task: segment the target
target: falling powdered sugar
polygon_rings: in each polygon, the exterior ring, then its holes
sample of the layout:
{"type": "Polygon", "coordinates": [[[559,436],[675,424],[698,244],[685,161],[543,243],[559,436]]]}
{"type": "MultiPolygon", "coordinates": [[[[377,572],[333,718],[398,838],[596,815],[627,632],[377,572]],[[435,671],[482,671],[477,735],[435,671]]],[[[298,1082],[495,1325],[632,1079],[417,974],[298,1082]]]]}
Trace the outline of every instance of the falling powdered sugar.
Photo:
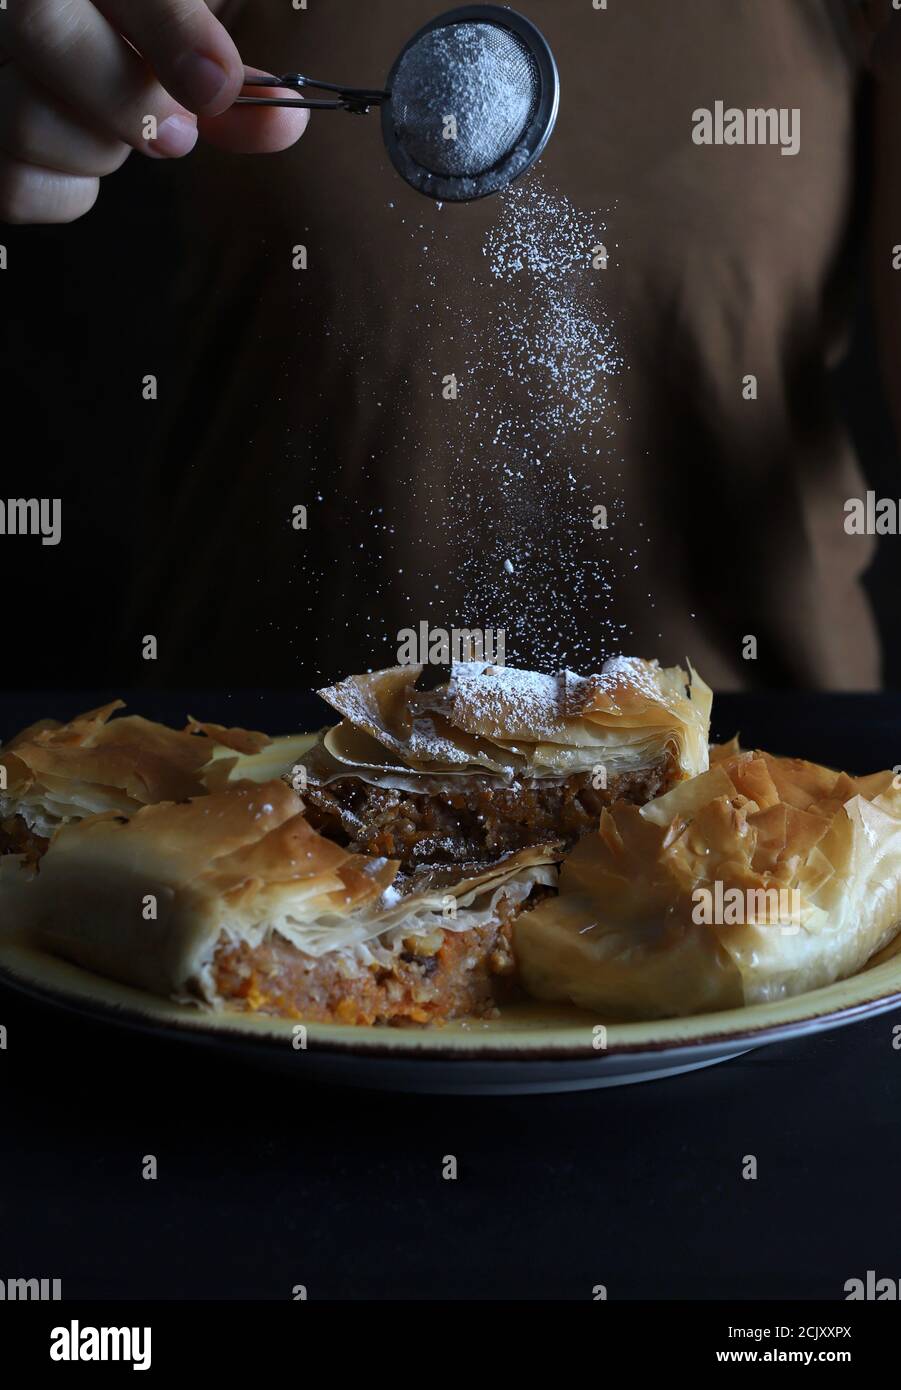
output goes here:
{"type": "MultiPolygon", "coordinates": [[[[591,526],[595,507],[602,502],[613,524],[621,514],[618,464],[611,448],[618,421],[614,379],[625,368],[614,325],[604,300],[605,276],[594,265],[607,229],[598,215],[581,211],[534,175],[499,198],[500,214],[488,231],[482,248],[489,276],[478,293],[489,308],[489,329],[470,334],[464,381],[473,404],[461,413],[450,444],[456,454],[454,489],[457,502],[447,521],[474,542],[459,553],[459,574],[466,586],[464,622],[505,631],[507,660],[550,670],[569,664],[593,663],[621,645],[625,629],[609,617],[617,574],[635,555],[624,552],[613,533],[602,536],[591,526]]],[[[485,322],[483,308],[473,311],[470,323],[485,322]]]]}
{"type": "MultiPolygon", "coordinates": [[[[435,627],[504,633],[504,659],[514,667],[555,672],[564,668],[597,670],[606,657],[622,649],[631,629],[616,614],[619,589],[638,567],[635,541],[624,539],[624,486],[617,440],[621,418],[617,377],[627,369],[607,299],[609,280],[598,259],[610,215],[578,209],[534,172],[492,201],[486,230],[469,252],[472,225],[433,204],[412,216],[393,205],[402,264],[415,287],[411,323],[392,323],[386,340],[384,305],[374,300],[372,315],[361,315],[357,301],[344,307],[346,361],[357,383],[381,407],[386,343],[402,350],[389,389],[381,437],[375,437],[359,478],[373,493],[358,558],[361,588],[367,596],[344,625],[362,653],[357,669],[390,664],[396,632],[428,619],[435,627]],[[383,479],[390,473],[401,507],[387,507],[383,479]],[[600,503],[604,522],[595,526],[600,503]]],[[[345,526],[354,524],[357,491],[341,513],[345,526]]]]}
{"type": "Polygon", "coordinates": [[[501,300],[498,336],[502,372],[514,382],[525,383],[532,406],[531,424],[536,428],[571,432],[589,424],[603,424],[610,404],[610,381],[624,365],[612,323],[598,302],[597,281],[593,277],[592,262],[606,228],[590,215],[578,212],[566,199],[549,194],[536,178],[515,188],[503,199],[503,215],[489,233],[484,249],[492,275],[511,289],[501,300]]]}

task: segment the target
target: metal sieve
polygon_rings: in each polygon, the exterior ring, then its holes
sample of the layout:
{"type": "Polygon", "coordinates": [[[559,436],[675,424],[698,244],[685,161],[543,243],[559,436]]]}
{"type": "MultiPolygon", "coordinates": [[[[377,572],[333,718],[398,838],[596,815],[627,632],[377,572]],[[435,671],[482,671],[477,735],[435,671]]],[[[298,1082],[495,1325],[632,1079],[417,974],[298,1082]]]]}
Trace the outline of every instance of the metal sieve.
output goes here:
{"type": "Polygon", "coordinates": [[[411,38],[391,69],[385,90],[342,87],[296,74],[247,78],[247,85],[311,88],[336,94],[330,99],[239,98],[239,104],[293,106],[317,109],[340,109],[363,114],[380,105],[384,140],[395,169],[418,191],[437,200],[468,201],[501,191],[528,169],[541,154],[553,129],[559,106],[559,76],[551,48],[533,23],[506,6],[470,5],[439,15],[411,38]]]}

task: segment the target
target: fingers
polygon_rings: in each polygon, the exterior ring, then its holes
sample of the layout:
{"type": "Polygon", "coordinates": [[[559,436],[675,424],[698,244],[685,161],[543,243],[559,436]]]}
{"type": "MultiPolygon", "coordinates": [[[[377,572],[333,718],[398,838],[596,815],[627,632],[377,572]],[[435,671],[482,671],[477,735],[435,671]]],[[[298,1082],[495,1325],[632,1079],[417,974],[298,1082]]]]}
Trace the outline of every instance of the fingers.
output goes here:
{"type": "MultiPolygon", "coordinates": [[[[214,118],[204,117],[199,118],[200,133],[204,141],[228,152],[243,154],[277,153],[290,147],[302,136],[308,125],[310,112],[302,108],[235,107],[214,118]]],[[[266,95],[296,97],[297,93],[292,90],[266,88],[266,95]]],[[[262,70],[247,68],[248,73],[263,75],[262,70]]],[[[253,88],[247,91],[258,95],[261,89],[253,88]]]]}
{"type": "Polygon", "coordinates": [[[38,83],[75,111],[87,123],[130,146],[147,151],[149,142],[145,137],[147,117],[152,117],[158,130],[157,152],[172,156],[186,153],[197,140],[179,103],[155,81],[144,62],[88,0],[9,0],[8,9],[0,9],[0,47],[38,83]]]}
{"type": "Polygon", "coordinates": [[[231,107],[243,84],[244,70],[235,46],[203,0],[35,0],[0,0],[0,219],[16,222],[71,222],[89,210],[97,198],[99,179],[119,167],[132,147],[158,157],[179,157],[191,151],[198,138],[198,112],[205,137],[215,146],[234,153],[266,153],[288,149],[305,131],[310,113],[301,109],[231,107]]]}
{"type": "Polygon", "coordinates": [[[166,90],[190,111],[209,115],[219,114],[230,106],[242,87],[243,69],[238,51],[225,29],[211,13],[203,0],[104,0],[93,0],[97,7],[115,28],[125,36],[147,60],[166,90]]]}
{"type": "Polygon", "coordinates": [[[119,168],[131,151],[127,145],[92,129],[38,88],[19,69],[4,65],[0,70],[0,153],[26,164],[34,164],[45,170],[94,177],[106,175],[119,168]]]}
{"type": "Polygon", "coordinates": [[[74,176],[26,164],[0,155],[0,221],[15,224],[35,224],[70,223],[83,216],[93,207],[99,192],[99,178],[74,176]]]}

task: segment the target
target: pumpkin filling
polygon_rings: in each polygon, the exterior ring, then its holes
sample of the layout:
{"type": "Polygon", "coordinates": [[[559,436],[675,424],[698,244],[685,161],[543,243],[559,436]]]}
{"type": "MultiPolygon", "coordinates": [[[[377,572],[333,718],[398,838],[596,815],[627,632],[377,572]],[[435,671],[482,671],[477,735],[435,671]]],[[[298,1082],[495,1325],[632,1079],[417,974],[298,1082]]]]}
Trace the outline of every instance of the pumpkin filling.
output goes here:
{"type": "MultiPolygon", "coordinates": [[[[300,951],[276,932],[256,946],[220,938],[213,965],[216,992],[230,1007],[275,1016],[358,1025],[387,1024],[398,1026],[430,1023],[468,1016],[489,1017],[496,1014],[498,1004],[517,995],[511,942],[514,918],[519,909],[503,898],[497,904],[495,923],[460,932],[443,930],[408,938],[393,957],[383,952],[332,952],[316,959],[300,951]]],[[[536,904],[542,894],[540,888],[532,894],[536,904]]]]}
{"type": "Polygon", "coordinates": [[[552,840],[569,849],[585,834],[597,828],[602,810],[618,800],[641,805],[670,788],[675,779],[676,767],[671,755],[652,768],[608,777],[606,786],[598,786],[592,773],[580,773],[561,780],[537,779],[501,786],[485,777],[467,776],[435,793],[419,793],[371,784],[351,775],[323,784],[309,783],[302,793],[309,821],[319,833],[357,852],[400,859],[402,871],[409,872],[424,865],[488,864],[505,854],[552,840]]]}

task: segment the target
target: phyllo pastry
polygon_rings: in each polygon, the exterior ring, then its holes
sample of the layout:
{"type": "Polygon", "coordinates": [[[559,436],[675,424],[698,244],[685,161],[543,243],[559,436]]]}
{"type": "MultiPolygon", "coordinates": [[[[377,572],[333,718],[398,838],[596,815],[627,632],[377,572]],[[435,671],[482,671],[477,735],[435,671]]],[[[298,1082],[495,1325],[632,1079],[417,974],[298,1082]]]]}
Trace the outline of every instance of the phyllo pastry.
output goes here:
{"type": "Polygon", "coordinates": [[[599,829],[582,840],[562,866],[558,898],[543,902],[516,926],[514,945],[525,988],[539,998],[570,1001],[609,1019],[652,1019],[767,1002],[821,987],[857,972],[898,933],[901,919],[901,795],[891,771],[857,779],[805,761],[740,750],[732,745],[714,752],[710,771],[639,808],[618,804],[602,813],[599,829]]]}
{"type": "Polygon", "coordinates": [[[421,866],[484,865],[514,851],[554,839],[567,847],[596,826],[602,810],[616,799],[640,804],[707,768],[711,692],[696,674],[633,658],[610,660],[599,674],[583,677],[568,671],[546,675],[478,662],[455,664],[445,685],[422,689],[423,667],[405,666],[350,678],[318,693],[342,715],[341,723],[325,731],[294,771],[294,785],[305,801],[311,822],[325,836],[356,851],[399,859],[402,874],[414,874],[421,866]]]}
{"type": "MultiPolygon", "coordinates": [[[[0,749],[0,853],[22,855],[29,863],[39,860],[56,828],[91,814],[109,810],[129,815],[144,805],[196,795],[236,774],[234,769],[262,758],[273,742],[264,734],[191,720],[182,732],[138,716],[112,717],[125,703],[116,701],[63,723],[47,719],[29,726],[0,749]]],[[[279,771],[290,765],[299,743],[288,741],[279,771]]],[[[254,775],[244,767],[241,776],[254,775]]]]}
{"type": "Polygon", "coordinates": [[[395,888],[397,861],[353,852],[319,835],[306,820],[300,799],[283,779],[261,784],[243,782],[187,801],[146,806],[129,815],[99,814],[58,829],[26,889],[17,894],[16,916],[43,947],[103,976],[178,1000],[295,1018],[353,1023],[421,1023],[492,1011],[513,971],[510,941],[514,916],[531,894],[556,880],[551,854],[532,849],[508,856],[501,864],[448,885],[438,873],[407,894],[395,888]]]}

